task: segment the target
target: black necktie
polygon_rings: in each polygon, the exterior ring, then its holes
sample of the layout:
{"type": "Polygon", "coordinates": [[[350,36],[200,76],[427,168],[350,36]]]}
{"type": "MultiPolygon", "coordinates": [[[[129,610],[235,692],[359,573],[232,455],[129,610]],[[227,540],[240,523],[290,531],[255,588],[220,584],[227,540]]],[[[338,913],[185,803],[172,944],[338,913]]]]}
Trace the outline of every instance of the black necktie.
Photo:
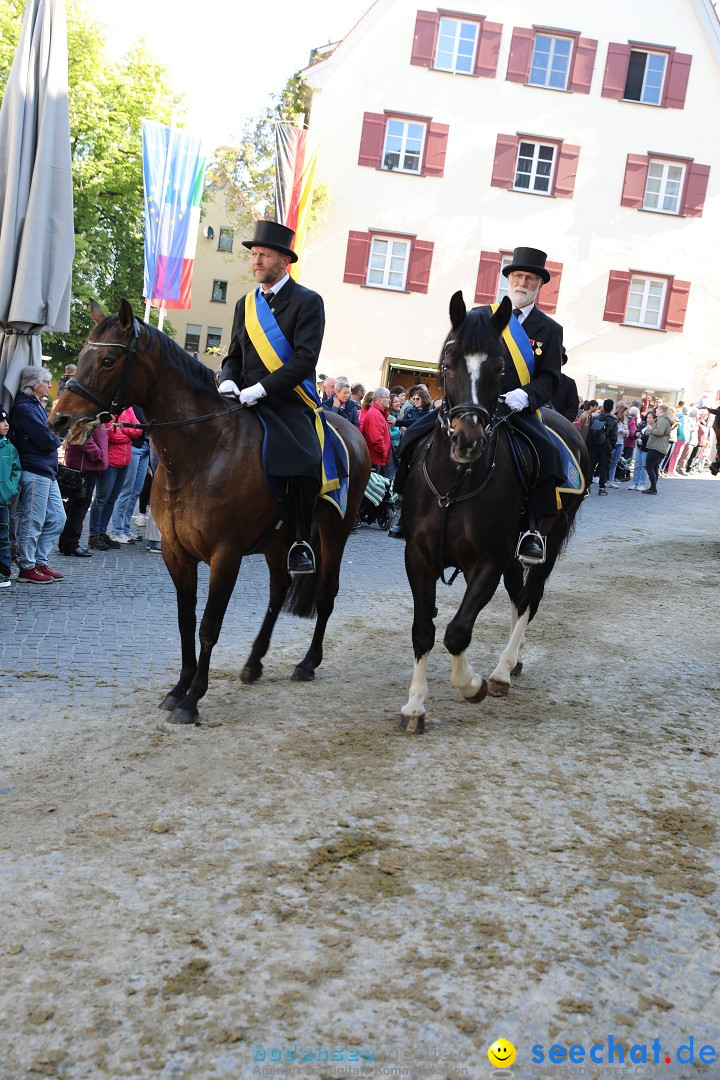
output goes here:
{"type": "Polygon", "coordinates": [[[269,306],[274,298],[274,292],[272,290],[262,293],[263,297],[267,302],[269,306]]]}
{"type": "Polygon", "coordinates": [[[518,308],[513,308],[513,312],[512,312],[515,317],[519,319],[522,314],[522,309],[518,308]]]}

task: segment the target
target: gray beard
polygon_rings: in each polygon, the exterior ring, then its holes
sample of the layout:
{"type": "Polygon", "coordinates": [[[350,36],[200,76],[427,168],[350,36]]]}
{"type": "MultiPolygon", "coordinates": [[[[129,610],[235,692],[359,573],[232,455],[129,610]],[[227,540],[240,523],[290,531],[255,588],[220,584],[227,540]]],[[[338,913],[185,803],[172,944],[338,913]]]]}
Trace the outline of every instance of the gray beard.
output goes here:
{"type": "Polygon", "coordinates": [[[514,308],[520,308],[527,307],[535,302],[539,291],[539,287],[533,292],[522,287],[516,287],[510,286],[509,291],[509,295],[514,308]]]}

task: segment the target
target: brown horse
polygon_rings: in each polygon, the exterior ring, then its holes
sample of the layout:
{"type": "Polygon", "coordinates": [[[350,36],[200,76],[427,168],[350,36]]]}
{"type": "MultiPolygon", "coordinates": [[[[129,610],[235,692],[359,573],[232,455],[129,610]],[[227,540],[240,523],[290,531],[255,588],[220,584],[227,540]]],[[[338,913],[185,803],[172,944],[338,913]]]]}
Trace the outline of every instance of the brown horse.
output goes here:
{"type": "Polygon", "coordinates": [[[512,304],[506,297],[493,316],[479,308],[468,313],[460,291],[450,301],[451,330],[441,353],[440,376],[444,386],[444,400],[431,442],[418,452],[405,487],[403,511],[407,535],[405,562],[414,601],[412,634],[415,662],[408,703],[402,707],[402,728],[411,733],[424,731],[427,659],[435,641],[436,583],[447,567],[457,567],[464,575],[467,587],[458,611],[447,627],[444,643],[452,658],[451,682],[469,702],[479,702],[488,694],[506,696],[512,675],[522,671],[521,653],[526,629],[538,608],[546,582],[570,533],[590,476],[587,449],[577,429],[556,411],[542,410],[545,424],[559,433],[578,461],[585,483],[580,492],[562,495],[562,509],[546,523],[546,561],[525,570],[515,555],[527,493],[527,482],[521,476],[521,459],[528,451],[510,441],[507,418],[497,415],[504,363],[512,363],[501,336],[510,319],[512,304]],[[466,656],[477,616],[493,596],[502,577],[513,606],[511,637],[488,681],[475,674],[466,656]]]}
{"type": "Polygon", "coordinates": [[[303,617],[318,615],[310,648],[293,673],[294,680],[309,681],[323,657],[323,638],[338,590],[341,558],[369,477],[370,465],[366,443],[354,426],[334,414],[328,418],[348,447],[351,474],[345,518],[324,499],[317,500],[311,541],[318,573],[291,578],[286,569],[287,525],[276,528],[281,506],[268,489],[261,462],[262,428],[252,409],[231,404],[217,392],[213,374],[165,335],[135,318],[129,303],[123,299],[118,315],[109,317],[94,303],[91,309],[96,325],[80,355],[75,378],[68,383],[53,408],[50,423],[55,432],[73,443],[82,443],[91,429],[133,403],[142,407],[161,461],[152,485],[151,508],[162,534],[162,554],[176,588],[182,659],[181,677],[160,704],[172,713],[172,723],[193,723],[198,715],[197,704],[207,691],[210,659],[245,552],[262,551],[270,571],[269,607],[240,676],[246,684],[259,679],[271,636],[281,608],[303,617]],[[197,567],[200,561],[210,564],[209,593],[199,630],[200,656],[196,656],[197,567]]]}

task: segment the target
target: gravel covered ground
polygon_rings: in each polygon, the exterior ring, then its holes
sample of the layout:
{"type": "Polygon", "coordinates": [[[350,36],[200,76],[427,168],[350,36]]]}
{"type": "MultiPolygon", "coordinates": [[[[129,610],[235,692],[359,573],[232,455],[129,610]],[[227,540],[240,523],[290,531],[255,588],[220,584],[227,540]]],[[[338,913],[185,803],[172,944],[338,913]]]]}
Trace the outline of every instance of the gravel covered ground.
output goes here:
{"type": "MultiPolygon", "coordinates": [[[[55,561],[67,579],[57,586],[7,589],[2,595],[2,774],[0,778],[1,1028],[0,1078],[158,1078],[403,1076],[408,1078],[719,1077],[720,1063],[701,1065],[698,1051],[710,1043],[720,1052],[718,930],[718,514],[720,481],[709,478],[665,480],[656,500],[624,488],[586,501],[575,537],[552,578],[509,698],[470,706],[451,688],[441,632],[460,600],[461,583],[439,593],[439,643],[430,659],[427,733],[409,738],[397,730],[412,671],[411,607],[399,545],[370,527],[352,535],[323,667],[312,685],[288,681],[306,649],[311,626],[287,617],[281,621],[260,682],[248,688],[238,678],[266,602],[262,560],[245,563],[215,659],[201,727],[161,733],[157,705],[179,669],[173,593],[161,560],[137,548],[55,561]],[[518,1057],[510,1069],[492,1068],[486,1049],[499,1036],[514,1042],[518,1057]],[[584,1048],[585,1057],[552,1065],[546,1054],[553,1043],[584,1048]],[[625,1046],[625,1068],[608,1064],[608,1038],[625,1046]],[[693,1036],[694,1064],[678,1064],[676,1051],[693,1036]],[[630,1047],[648,1046],[647,1063],[629,1064],[630,1047]],[[601,1064],[587,1058],[592,1044],[603,1044],[601,1064]]],[[[489,674],[509,632],[508,604],[499,593],[476,627],[472,665],[489,674]]]]}

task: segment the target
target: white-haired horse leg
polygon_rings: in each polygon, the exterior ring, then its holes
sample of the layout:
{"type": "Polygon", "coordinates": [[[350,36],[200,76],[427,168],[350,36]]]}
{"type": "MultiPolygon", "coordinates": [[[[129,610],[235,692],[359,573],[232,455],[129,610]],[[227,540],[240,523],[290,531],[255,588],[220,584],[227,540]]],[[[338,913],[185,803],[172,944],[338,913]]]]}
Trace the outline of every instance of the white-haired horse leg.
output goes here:
{"type": "Polygon", "coordinates": [[[419,733],[424,729],[425,703],[428,694],[427,673],[428,651],[415,661],[412,681],[410,686],[408,702],[401,709],[401,713],[404,719],[402,723],[402,730],[410,734],[419,733]]]}
{"type": "Polygon", "coordinates": [[[513,603],[512,612],[512,619],[513,625],[509,640],[498,661],[496,668],[491,674],[488,681],[488,692],[491,696],[506,697],[509,691],[511,674],[518,673],[518,664],[522,665],[520,659],[525,639],[525,634],[530,618],[530,607],[526,608],[522,616],[518,616],[517,609],[513,603]]]}

